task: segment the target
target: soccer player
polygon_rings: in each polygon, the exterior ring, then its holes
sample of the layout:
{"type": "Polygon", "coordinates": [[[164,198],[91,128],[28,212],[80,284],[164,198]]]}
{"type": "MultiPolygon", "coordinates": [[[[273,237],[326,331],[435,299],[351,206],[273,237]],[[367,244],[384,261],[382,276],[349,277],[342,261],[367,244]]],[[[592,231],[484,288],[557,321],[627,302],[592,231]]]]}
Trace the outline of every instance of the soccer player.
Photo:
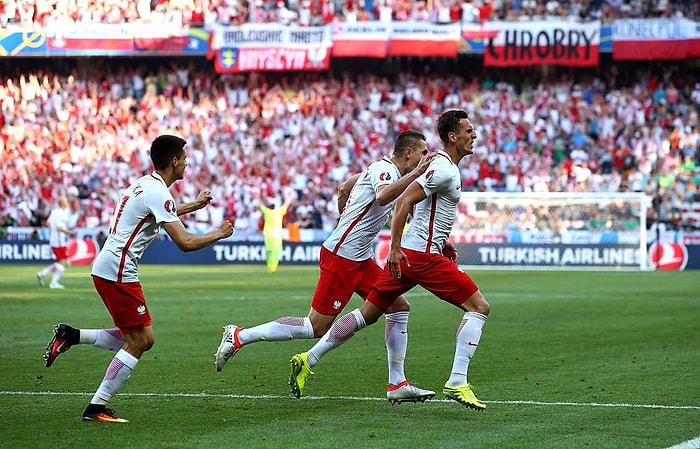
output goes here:
{"type": "Polygon", "coordinates": [[[263,234],[266,251],[266,263],[268,272],[273,273],[278,269],[280,254],[283,244],[283,220],[292,199],[292,191],[288,190],[285,194],[285,202],[279,207],[267,207],[259,196],[258,200],[263,216],[263,234]]]}
{"type": "Polygon", "coordinates": [[[294,355],[291,360],[290,384],[292,393],[298,396],[311,370],[323,355],[348,340],[358,331],[376,322],[382,313],[386,313],[398,297],[415,286],[420,285],[441,299],[462,309],[464,313],[456,335],[456,350],[451,374],[443,389],[443,395],[467,407],[480,410],[487,408],[473,393],[471,384],[467,382],[467,369],[480,340],[483,325],[490,310],[490,306],[472,279],[453,262],[456,256],[452,247],[446,246],[455,218],[461,195],[461,180],[458,164],[462,158],[473,153],[473,144],[477,136],[465,110],[448,110],[439,117],[436,127],[443,146],[422,176],[412,182],[397,199],[391,223],[391,246],[386,267],[361,306],[338,319],[329,330],[308,352],[294,355]],[[401,232],[410,212],[414,212],[412,223],[404,237],[401,232]],[[452,260],[443,254],[450,254],[452,260]]]}
{"type": "MultiPolygon", "coordinates": [[[[310,311],[306,317],[283,317],[248,329],[231,324],[224,327],[223,337],[215,355],[216,371],[221,371],[228,360],[247,344],[262,341],[282,341],[317,338],[326,332],[335,318],[351,299],[353,292],[364,298],[382,271],[373,258],[373,243],[379,232],[387,222],[395,199],[408,185],[424,172],[430,160],[424,134],[414,130],[408,130],[399,134],[394,146],[393,154],[371,164],[365,172],[353,176],[341,186],[338,200],[341,213],[338,225],[322,245],[320,257],[320,276],[313,297],[310,311]]],[[[407,326],[410,307],[405,298],[401,296],[387,309],[385,338],[388,352],[389,378],[386,397],[392,402],[423,401],[434,396],[434,392],[417,388],[406,380],[403,364],[407,345],[407,326]]],[[[295,394],[298,398],[303,392],[303,382],[296,387],[295,394]]]]}
{"type": "Polygon", "coordinates": [[[40,286],[45,286],[44,278],[49,272],[53,273],[49,286],[52,289],[64,289],[65,287],[59,282],[69,263],[67,253],[68,237],[76,237],[77,231],[69,229],[70,213],[68,201],[65,197],[58,198],[58,207],[52,210],[47,220],[49,228],[49,243],[56,259],[56,261],[35,274],[40,286]]]}
{"type": "Polygon", "coordinates": [[[195,201],[176,206],[168,187],[182,178],[188,164],[184,138],[170,135],[159,135],[151,144],[150,155],[155,171],[137,180],[122,192],[113,215],[107,238],[93,265],[92,274],[94,285],[113,319],[116,329],[77,329],[64,323],[55,325],[53,337],[46,348],[45,365],[49,368],[58,356],[77,344],[89,344],[102,349],[118,351],[111,362],[99,387],[82,415],[82,420],[116,423],[129,422],[105,407],[131,375],[143,353],[154,345],[154,336],[149,313],[138,276],[138,261],[162,227],[182,251],[198,250],[231,235],[234,231],[231,222],[225,220],[217,229],[201,235],[188,232],[178,217],[205,207],[213,200],[210,191],[202,191],[195,201]]]}

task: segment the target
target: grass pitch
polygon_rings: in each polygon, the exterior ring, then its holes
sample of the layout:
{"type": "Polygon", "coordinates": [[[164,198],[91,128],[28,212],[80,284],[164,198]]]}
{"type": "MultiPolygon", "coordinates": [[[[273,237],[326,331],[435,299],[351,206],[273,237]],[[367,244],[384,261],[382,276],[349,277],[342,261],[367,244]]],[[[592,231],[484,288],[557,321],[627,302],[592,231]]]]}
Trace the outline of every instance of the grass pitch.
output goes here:
{"type": "MultiPolygon", "coordinates": [[[[69,267],[63,279],[66,291],[38,287],[34,274],[40,267],[27,265],[0,266],[0,448],[486,448],[665,448],[683,443],[688,449],[700,445],[700,272],[623,272],[475,271],[471,274],[493,307],[468,376],[488,409],[480,413],[442,399],[440,392],[452,365],[455,332],[462,314],[418,287],[407,294],[412,308],[406,369],[409,380],[439,393],[434,400],[421,404],[390,405],[385,399],[387,369],[382,320],[321,360],[306,387],[307,399],[290,398],[287,384],[290,356],[309,348],[315,340],[252,344],[243,349],[217,374],[212,361],[224,324],[233,323],[248,327],[282,316],[301,316],[307,314],[319,268],[281,266],[276,274],[268,274],[263,266],[141,266],[141,278],[153,319],[157,344],[143,356],[131,379],[109,405],[132,422],[123,425],[82,422],[79,416],[100,382],[113,353],[86,346],[75,346],[47,370],[41,359],[54,324],[63,321],[82,328],[112,327],[111,319],[92,286],[88,267],[69,267]]],[[[360,299],[352,299],[350,308],[360,305],[360,299]]]]}

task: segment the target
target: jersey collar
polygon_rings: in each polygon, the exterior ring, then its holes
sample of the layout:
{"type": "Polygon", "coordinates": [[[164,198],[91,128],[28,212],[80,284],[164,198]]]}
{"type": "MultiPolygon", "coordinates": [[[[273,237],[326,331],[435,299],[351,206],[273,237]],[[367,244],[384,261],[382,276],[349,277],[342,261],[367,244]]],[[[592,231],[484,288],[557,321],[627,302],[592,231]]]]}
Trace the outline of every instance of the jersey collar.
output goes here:
{"type": "Polygon", "coordinates": [[[444,151],[443,149],[439,149],[437,152],[437,156],[442,156],[446,158],[450,163],[454,165],[454,163],[451,158],[449,154],[444,151]]]}
{"type": "Polygon", "coordinates": [[[155,171],[154,170],[151,174],[151,176],[163,183],[167,188],[167,185],[162,177],[155,171]]]}

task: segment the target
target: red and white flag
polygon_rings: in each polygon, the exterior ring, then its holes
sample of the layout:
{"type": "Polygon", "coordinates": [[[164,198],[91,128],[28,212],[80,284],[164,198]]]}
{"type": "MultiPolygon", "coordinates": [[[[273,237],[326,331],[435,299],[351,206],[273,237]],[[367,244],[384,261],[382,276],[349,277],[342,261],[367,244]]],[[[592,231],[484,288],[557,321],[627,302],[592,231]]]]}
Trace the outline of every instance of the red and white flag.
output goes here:
{"type": "Polygon", "coordinates": [[[398,22],[390,24],[391,32],[389,51],[389,56],[447,57],[456,58],[461,34],[459,23],[437,24],[422,22],[398,22]]]}
{"type": "Polygon", "coordinates": [[[129,24],[106,24],[94,23],[82,24],[60,25],[62,26],[52,25],[47,26],[47,46],[50,51],[81,51],[97,53],[122,52],[133,52],[133,30],[129,24]]]}
{"type": "Polygon", "coordinates": [[[333,25],[333,38],[332,57],[366,57],[387,58],[390,30],[390,25],[385,23],[373,22],[361,22],[352,24],[344,23],[338,23],[333,25]]]}
{"type": "Polygon", "coordinates": [[[675,60],[686,59],[688,55],[688,38],[686,26],[686,19],[668,18],[661,18],[657,19],[630,19],[614,20],[612,27],[613,50],[612,55],[614,60],[675,60]]]}
{"type": "Polygon", "coordinates": [[[684,20],[684,25],[688,39],[688,49],[687,58],[695,58],[700,57],[700,22],[697,22],[689,20],[684,20]]]}

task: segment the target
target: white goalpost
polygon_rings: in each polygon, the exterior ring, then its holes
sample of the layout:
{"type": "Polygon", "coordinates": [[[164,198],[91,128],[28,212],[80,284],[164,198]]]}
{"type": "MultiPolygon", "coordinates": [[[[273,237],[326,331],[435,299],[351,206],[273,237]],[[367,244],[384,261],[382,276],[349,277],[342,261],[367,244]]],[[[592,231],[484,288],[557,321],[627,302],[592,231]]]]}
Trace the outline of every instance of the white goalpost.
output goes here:
{"type": "Polygon", "coordinates": [[[593,270],[615,269],[646,270],[648,266],[646,217],[651,207],[651,198],[642,193],[570,193],[558,192],[536,193],[463,192],[458,214],[451,236],[460,253],[458,263],[463,267],[504,268],[588,269],[593,270]]]}

